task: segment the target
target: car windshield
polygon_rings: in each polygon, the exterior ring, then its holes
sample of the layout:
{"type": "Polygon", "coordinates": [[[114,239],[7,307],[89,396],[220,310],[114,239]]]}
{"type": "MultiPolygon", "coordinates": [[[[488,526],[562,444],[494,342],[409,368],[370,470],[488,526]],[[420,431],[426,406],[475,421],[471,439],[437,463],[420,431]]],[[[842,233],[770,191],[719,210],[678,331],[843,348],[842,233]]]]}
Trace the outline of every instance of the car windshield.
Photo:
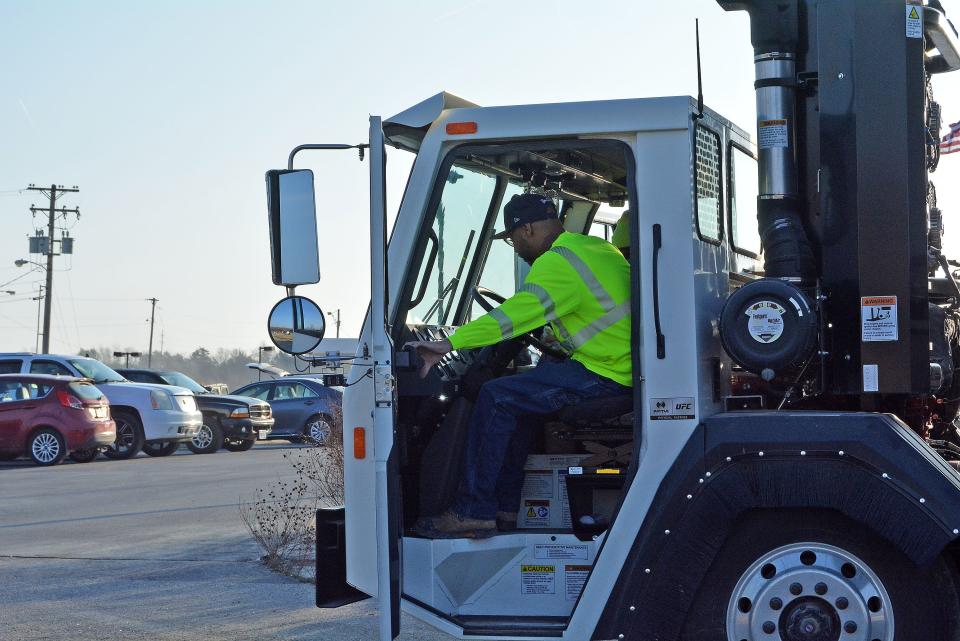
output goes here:
{"type": "Polygon", "coordinates": [[[88,358],[80,358],[76,359],[70,359],[69,363],[79,371],[82,376],[92,379],[96,383],[126,382],[125,378],[111,368],[96,360],[88,358]]]}
{"type": "Polygon", "coordinates": [[[204,387],[189,377],[179,372],[164,372],[158,375],[168,384],[187,388],[195,394],[205,394],[210,393],[204,387]]]}

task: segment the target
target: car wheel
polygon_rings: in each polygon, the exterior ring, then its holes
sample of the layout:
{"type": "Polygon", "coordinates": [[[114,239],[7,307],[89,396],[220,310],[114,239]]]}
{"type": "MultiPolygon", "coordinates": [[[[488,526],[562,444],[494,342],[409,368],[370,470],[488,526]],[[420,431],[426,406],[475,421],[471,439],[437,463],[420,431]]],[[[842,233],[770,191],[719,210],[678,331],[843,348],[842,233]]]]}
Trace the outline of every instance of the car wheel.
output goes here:
{"type": "Polygon", "coordinates": [[[60,463],[67,454],[66,447],[63,437],[56,430],[45,428],[36,432],[30,437],[27,448],[28,456],[36,465],[45,466],[51,466],[60,463]]]}
{"type": "Polygon", "coordinates": [[[103,453],[110,459],[119,460],[133,458],[143,448],[144,436],[141,421],[135,413],[123,410],[113,412],[114,420],[116,424],[116,441],[103,453]]]}
{"type": "Polygon", "coordinates": [[[191,440],[187,442],[187,446],[190,451],[196,454],[207,454],[215,452],[223,445],[224,440],[223,431],[219,424],[213,420],[209,420],[205,418],[203,423],[197,431],[191,440]]]}
{"type": "Polygon", "coordinates": [[[683,641],[705,641],[725,638],[736,639],[832,640],[843,637],[884,641],[912,638],[922,629],[924,641],[946,641],[956,639],[958,598],[955,572],[942,557],[921,568],[886,540],[838,514],[811,510],[757,512],[744,518],[717,554],[701,585],[680,636],[683,641]]]}
{"type": "Polygon", "coordinates": [[[89,463],[96,459],[100,451],[98,448],[88,448],[76,450],[70,453],[69,458],[76,463],[89,463]]]}
{"type": "Polygon", "coordinates": [[[246,439],[242,440],[224,441],[224,447],[225,449],[232,452],[241,452],[250,450],[254,445],[257,439],[246,439]]]}
{"type": "Polygon", "coordinates": [[[308,439],[318,444],[324,444],[329,438],[332,432],[333,428],[328,417],[321,415],[314,415],[307,420],[303,430],[303,436],[308,439]]]}
{"type": "Polygon", "coordinates": [[[142,447],[143,452],[152,457],[165,457],[174,453],[179,447],[179,442],[173,441],[159,441],[161,442],[147,443],[142,447]]]}

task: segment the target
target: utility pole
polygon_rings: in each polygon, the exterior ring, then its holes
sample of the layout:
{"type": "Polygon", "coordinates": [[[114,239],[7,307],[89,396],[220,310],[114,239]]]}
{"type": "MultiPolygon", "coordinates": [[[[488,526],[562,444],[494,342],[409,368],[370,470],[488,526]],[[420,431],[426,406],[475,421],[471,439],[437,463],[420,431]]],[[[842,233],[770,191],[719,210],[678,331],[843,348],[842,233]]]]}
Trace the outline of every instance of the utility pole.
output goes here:
{"type": "Polygon", "coordinates": [[[340,324],[341,324],[340,315],[340,309],[338,308],[335,315],[331,312],[327,312],[327,316],[335,317],[336,337],[339,338],[340,324]]]}
{"type": "Polygon", "coordinates": [[[152,350],[154,330],[155,310],[158,299],[154,297],[146,300],[152,303],[150,323],[150,334],[148,356],[148,368],[152,366],[152,350]]]}
{"type": "Polygon", "coordinates": [[[78,187],[67,188],[53,184],[48,188],[38,187],[34,185],[28,186],[27,190],[39,191],[49,196],[50,204],[47,210],[37,208],[31,205],[30,210],[34,214],[45,211],[48,213],[48,233],[46,271],[46,296],[44,300],[43,346],[43,353],[49,353],[53,278],[54,240],[55,222],[58,214],[64,215],[71,213],[76,214],[79,218],[79,212],[77,208],[72,209],[56,208],[57,193],[79,192],[78,187]]]}
{"type": "Polygon", "coordinates": [[[38,296],[31,299],[32,300],[38,300],[37,325],[35,352],[39,352],[40,338],[41,303],[44,299],[44,285],[40,283],[39,288],[38,296]]]}

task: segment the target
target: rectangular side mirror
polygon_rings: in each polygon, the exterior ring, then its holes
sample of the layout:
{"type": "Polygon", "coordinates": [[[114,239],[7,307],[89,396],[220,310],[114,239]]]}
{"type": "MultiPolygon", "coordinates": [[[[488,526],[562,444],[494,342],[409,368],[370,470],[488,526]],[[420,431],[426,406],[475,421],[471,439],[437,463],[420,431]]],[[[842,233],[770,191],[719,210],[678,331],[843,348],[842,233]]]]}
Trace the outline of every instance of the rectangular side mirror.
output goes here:
{"type": "Polygon", "coordinates": [[[287,287],[317,283],[320,278],[318,259],[318,247],[313,172],[309,170],[271,170],[266,173],[271,248],[272,276],[274,284],[287,287]]]}

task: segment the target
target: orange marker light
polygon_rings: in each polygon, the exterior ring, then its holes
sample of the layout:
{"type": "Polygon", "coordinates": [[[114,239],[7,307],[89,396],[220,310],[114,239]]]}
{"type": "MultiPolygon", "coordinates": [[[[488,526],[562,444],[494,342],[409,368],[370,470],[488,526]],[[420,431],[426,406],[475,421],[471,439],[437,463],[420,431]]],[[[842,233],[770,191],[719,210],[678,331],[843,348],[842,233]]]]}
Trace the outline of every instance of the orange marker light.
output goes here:
{"type": "Polygon", "coordinates": [[[356,427],[354,430],[354,457],[357,459],[364,459],[366,455],[365,434],[365,428],[361,427],[356,427]]]}
{"type": "Polygon", "coordinates": [[[446,133],[452,135],[475,134],[478,130],[477,122],[454,122],[446,124],[446,133]]]}

